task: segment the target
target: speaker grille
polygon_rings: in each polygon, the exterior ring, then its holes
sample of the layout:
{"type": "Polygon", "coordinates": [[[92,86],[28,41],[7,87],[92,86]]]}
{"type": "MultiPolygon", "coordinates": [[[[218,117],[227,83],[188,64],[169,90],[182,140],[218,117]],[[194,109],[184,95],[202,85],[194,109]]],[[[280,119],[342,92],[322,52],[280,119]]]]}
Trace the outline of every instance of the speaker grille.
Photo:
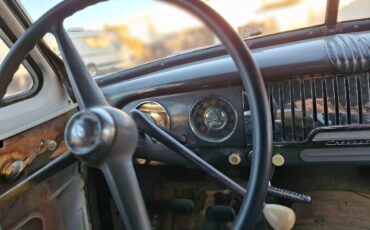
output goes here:
{"type": "Polygon", "coordinates": [[[298,142],[306,140],[310,132],[316,128],[321,127],[326,127],[339,125],[370,124],[370,99],[369,95],[370,85],[370,73],[366,73],[355,75],[338,75],[324,76],[318,75],[302,77],[298,79],[292,79],[280,81],[272,81],[267,83],[267,86],[273,123],[274,142],[298,142]]]}

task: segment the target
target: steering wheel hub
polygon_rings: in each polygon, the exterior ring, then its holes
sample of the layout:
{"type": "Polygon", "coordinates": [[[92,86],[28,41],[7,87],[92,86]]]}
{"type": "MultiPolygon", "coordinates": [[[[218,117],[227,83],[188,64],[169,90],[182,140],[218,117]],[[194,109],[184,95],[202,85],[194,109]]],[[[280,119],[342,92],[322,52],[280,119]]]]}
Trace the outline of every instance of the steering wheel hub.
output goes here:
{"type": "Polygon", "coordinates": [[[79,156],[83,156],[90,155],[95,152],[103,148],[108,147],[111,145],[115,136],[115,123],[111,115],[108,111],[103,108],[93,108],[88,110],[84,110],[77,113],[70,119],[66,127],[65,137],[66,143],[69,149],[74,153],[79,156]]]}
{"type": "Polygon", "coordinates": [[[98,145],[101,134],[101,124],[98,117],[94,114],[90,112],[85,111],[77,114],[71,121],[66,129],[69,139],[67,139],[67,146],[71,149],[76,153],[84,153],[89,152],[93,149],[98,145]]]}

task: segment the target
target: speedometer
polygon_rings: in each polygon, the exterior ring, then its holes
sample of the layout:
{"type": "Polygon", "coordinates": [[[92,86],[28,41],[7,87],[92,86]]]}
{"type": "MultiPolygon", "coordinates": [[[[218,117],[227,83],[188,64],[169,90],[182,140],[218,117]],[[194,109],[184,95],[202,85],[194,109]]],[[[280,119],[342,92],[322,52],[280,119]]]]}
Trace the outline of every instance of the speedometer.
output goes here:
{"type": "Polygon", "coordinates": [[[190,126],[195,135],[199,138],[205,141],[210,142],[221,142],[227,140],[234,132],[236,128],[237,122],[237,114],[235,109],[230,102],[223,98],[218,96],[210,96],[202,99],[195,103],[191,110],[190,115],[190,126]]]}

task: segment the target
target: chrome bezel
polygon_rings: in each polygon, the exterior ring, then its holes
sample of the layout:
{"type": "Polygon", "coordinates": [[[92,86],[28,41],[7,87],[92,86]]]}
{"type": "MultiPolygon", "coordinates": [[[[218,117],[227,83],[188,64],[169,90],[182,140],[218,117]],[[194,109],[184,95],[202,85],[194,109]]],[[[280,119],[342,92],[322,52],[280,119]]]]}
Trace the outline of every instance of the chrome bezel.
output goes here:
{"type": "MultiPolygon", "coordinates": [[[[171,120],[168,112],[166,108],[161,104],[159,102],[153,101],[147,100],[149,101],[145,101],[141,102],[134,107],[136,109],[140,111],[142,111],[138,108],[144,104],[149,103],[153,103],[159,106],[165,111],[166,117],[168,124],[168,126],[163,128],[170,129],[171,125],[171,120]]],[[[157,122],[156,124],[158,125],[157,122]]]]}

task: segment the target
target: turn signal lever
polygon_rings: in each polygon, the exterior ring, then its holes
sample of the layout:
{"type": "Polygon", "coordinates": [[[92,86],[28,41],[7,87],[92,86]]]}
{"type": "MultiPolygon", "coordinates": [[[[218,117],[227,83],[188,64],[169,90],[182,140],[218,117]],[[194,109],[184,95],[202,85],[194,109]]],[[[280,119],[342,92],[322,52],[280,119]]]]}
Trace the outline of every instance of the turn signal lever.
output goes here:
{"type": "MultiPolygon", "coordinates": [[[[215,168],[206,161],[201,158],[191,150],[184,145],[179,142],[174,136],[169,134],[164,130],[160,128],[144,113],[138,110],[134,109],[130,113],[136,124],[139,130],[147,134],[182,156],[197,166],[209,175],[234,192],[243,196],[245,195],[246,189],[241,186],[221,172],[215,168]]],[[[308,203],[312,200],[310,197],[305,195],[274,187],[269,184],[268,190],[268,194],[282,198],[289,199],[297,202],[308,203]]]]}

